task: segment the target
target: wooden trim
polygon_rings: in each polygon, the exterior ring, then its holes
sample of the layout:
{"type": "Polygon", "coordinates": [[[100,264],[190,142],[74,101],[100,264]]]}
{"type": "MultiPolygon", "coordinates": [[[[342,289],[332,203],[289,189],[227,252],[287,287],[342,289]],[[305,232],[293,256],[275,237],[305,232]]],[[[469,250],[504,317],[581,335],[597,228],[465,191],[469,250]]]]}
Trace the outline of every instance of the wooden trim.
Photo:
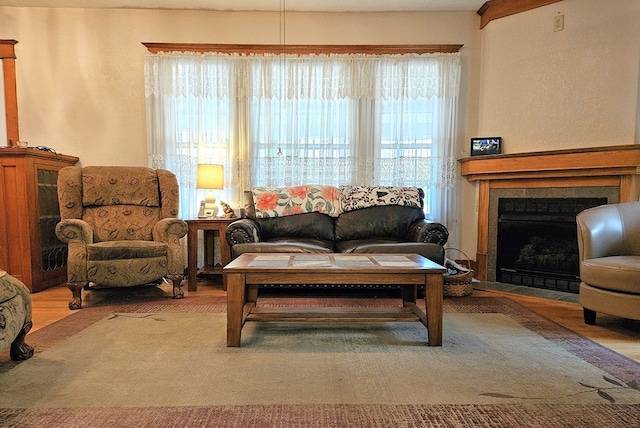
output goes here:
{"type": "Polygon", "coordinates": [[[558,2],[563,0],[489,0],[476,12],[481,18],[480,29],[484,28],[490,21],[512,15],[529,10],[558,2]]]}
{"type": "Polygon", "coordinates": [[[635,175],[640,174],[640,145],[636,144],[626,145],[550,151],[469,157],[460,159],[461,173],[468,181],[485,180],[498,180],[532,178],[569,177],[585,177],[615,175],[635,175]]]}
{"type": "Polygon", "coordinates": [[[14,47],[17,42],[16,40],[0,40],[0,59],[2,60],[3,68],[4,95],[5,111],[5,117],[7,133],[7,141],[0,141],[0,147],[7,145],[11,147],[17,146],[19,139],[17,92],[15,64],[15,51],[14,47]]]}
{"type": "Polygon", "coordinates": [[[10,40],[0,39],[0,59],[9,58],[16,58],[15,55],[14,45],[17,44],[17,40],[10,40]]]}
{"type": "Polygon", "coordinates": [[[267,53],[278,54],[282,53],[299,54],[357,53],[377,55],[386,54],[406,54],[413,53],[417,54],[432,53],[453,53],[458,52],[464,44],[440,44],[418,45],[296,45],[260,44],[205,44],[183,43],[165,43],[143,42],[142,44],[152,53],[179,51],[184,52],[208,52],[254,54],[263,54],[267,53]]]}

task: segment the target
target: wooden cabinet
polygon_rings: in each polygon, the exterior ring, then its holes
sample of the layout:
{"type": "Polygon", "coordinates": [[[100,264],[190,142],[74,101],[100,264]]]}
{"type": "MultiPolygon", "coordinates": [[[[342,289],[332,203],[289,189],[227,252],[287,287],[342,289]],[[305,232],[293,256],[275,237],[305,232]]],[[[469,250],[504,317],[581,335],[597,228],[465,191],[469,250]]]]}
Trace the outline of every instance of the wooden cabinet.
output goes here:
{"type": "Polygon", "coordinates": [[[38,150],[33,148],[17,148],[0,148],[0,245],[0,267],[24,283],[33,293],[66,282],[66,269],[67,247],[55,237],[55,227],[60,218],[57,194],[57,180],[58,172],[62,167],[75,165],[78,161],[77,157],[38,150]]]}

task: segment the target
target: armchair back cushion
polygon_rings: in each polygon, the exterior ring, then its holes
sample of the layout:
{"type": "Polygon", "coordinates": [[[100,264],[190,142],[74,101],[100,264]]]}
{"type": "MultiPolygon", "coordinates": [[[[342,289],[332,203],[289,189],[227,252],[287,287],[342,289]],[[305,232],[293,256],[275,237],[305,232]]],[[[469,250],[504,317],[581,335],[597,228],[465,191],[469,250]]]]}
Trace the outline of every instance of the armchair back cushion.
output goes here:
{"type": "Polygon", "coordinates": [[[83,168],[69,168],[60,172],[65,185],[58,194],[62,219],[71,218],[82,219],[92,227],[94,234],[94,242],[129,240],[152,241],[152,229],[161,218],[178,217],[178,189],[171,185],[171,180],[175,180],[173,174],[167,171],[140,167],[113,167],[90,166],[83,168]]]}

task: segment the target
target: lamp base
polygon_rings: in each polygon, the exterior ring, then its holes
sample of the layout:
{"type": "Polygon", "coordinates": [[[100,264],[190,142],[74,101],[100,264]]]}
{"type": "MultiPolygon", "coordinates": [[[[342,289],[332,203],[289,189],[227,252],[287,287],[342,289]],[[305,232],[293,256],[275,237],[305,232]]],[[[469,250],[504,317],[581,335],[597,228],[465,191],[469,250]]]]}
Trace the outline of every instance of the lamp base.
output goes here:
{"type": "Polygon", "coordinates": [[[213,218],[217,217],[219,211],[219,207],[214,203],[208,202],[205,200],[200,201],[200,208],[198,214],[198,218],[202,219],[213,218]]]}

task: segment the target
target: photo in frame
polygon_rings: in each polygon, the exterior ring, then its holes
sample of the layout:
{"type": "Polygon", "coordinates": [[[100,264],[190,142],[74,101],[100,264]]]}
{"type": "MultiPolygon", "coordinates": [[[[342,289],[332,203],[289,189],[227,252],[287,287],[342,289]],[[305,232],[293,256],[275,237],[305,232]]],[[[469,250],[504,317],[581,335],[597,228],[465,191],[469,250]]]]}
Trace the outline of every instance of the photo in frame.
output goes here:
{"type": "Polygon", "coordinates": [[[477,137],[471,139],[471,156],[485,155],[496,154],[500,154],[502,147],[502,137],[477,137]]]}

